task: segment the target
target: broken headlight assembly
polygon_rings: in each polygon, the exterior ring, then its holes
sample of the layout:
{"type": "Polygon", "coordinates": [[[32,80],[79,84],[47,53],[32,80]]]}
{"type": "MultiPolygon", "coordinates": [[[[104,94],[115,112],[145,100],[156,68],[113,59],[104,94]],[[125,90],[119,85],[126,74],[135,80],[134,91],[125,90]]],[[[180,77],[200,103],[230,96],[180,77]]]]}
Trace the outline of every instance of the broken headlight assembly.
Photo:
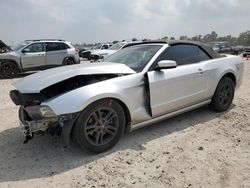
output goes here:
{"type": "Polygon", "coordinates": [[[43,106],[37,105],[35,106],[31,106],[25,107],[25,110],[31,118],[33,120],[38,120],[46,118],[50,118],[57,117],[57,116],[49,106],[43,106]]]}

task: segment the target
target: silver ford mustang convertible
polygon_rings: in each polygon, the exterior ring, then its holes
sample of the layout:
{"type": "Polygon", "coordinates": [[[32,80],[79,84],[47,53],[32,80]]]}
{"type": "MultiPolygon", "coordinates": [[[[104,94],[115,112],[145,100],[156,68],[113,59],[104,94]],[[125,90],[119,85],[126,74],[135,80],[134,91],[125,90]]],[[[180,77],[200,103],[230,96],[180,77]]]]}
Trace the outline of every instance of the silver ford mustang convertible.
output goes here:
{"type": "Polygon", "coordinates": [[[155,41],[132,44],[114,54],[101,63],[89,63],[56,68],[37,73],[18,81],[13,86],[17,89],[10,92],[10,97],[15,104],[20,106],[19,115],[21,128],[26,137],[25,143],[36,134],[43,133],[59,134],[62,138],[63,144],[68,147],[71,137],[84,151],[99,153],[107,150],[116,144],[123,133],[190,110],[209,104],[211,108],[219,112],[227,110],[233,101],[235,89],[241,85],[244,65],[242,60],[238,57],[229,55],[219,55],[207,46],[200,43],[177,41],[167,42],[155,41]]]}

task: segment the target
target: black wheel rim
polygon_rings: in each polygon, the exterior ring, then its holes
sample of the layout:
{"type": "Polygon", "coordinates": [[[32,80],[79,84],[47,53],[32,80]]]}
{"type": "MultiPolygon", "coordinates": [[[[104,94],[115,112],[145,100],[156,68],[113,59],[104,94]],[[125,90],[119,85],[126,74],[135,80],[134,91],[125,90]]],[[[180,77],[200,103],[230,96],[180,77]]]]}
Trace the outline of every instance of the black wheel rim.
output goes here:
{"type": "Polygon", "coordinates": [[[2,70],[2,74],[6,77],[10,77],[15,75],[16,73],[16,69],[15,65],[11,64],[3,64],[1,68],[2,70]]]}
{"type": "Polygon", "coordinates": [[[87,120],[84,127],[84,133],[89,143],[90,143],[97,146],[101,146],[106,144],[112,141],[117,134],[118,130],[119,121],[117,113],[112,109],[110,108],[99,108],[92,112],[92,113],[87,120]]]}
{"type": "Polygon", "coordinates": [[[221,89],[220,92],[219,97],[219,101],[220,105],[224,106],[228,106],[231,102],[233,94],[233,92],[231,86],[228,84],[224,84],[221,89]]]}

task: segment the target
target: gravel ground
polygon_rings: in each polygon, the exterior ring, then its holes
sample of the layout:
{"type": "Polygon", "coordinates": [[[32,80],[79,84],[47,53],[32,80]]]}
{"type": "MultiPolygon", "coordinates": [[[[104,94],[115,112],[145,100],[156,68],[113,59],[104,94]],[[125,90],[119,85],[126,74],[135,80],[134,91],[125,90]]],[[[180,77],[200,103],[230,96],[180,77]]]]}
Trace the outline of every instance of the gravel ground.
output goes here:
{"type": "Polygon", "coordinates": [[[244,83],[236,93],[235,99],[231,109],[224,113],[216,113],[211,111],[206,107],[179,116],[138,130],[124,136],[118,144],[108,152],[97,155],[88,155],[73,145],[70,149],[63,150],[60,143],[60,138],[47,135],[37,136],[27,144],[22,144],[24,138],[19,129],[18,116],[17,118],[18,108],[10,100],[8,94],[14,80],[0,80],[0,179],[0,187],[99,187],[220,187],[250,187],[250,66],[250,62],[245,62],[244,83]]]}

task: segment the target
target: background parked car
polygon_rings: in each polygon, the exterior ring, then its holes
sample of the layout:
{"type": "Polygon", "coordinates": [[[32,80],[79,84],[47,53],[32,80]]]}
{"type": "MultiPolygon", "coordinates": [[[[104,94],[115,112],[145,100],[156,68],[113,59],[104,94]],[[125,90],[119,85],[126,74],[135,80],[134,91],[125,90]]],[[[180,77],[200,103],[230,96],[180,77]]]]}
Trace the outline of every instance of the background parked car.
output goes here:
{"type": "Polygon", "coordinates": [[[238,55],[243,51],[243,47],[241,46],[232,47],[229,42],[225,41],[220,41],[222,42],[211,42],[210,41],[209,46],[213,48],[213,50],[214,50],[219,53],[229,54],[238,55]]]}
{"type": "Polygon", "coordinates": [[[135,41],[137,42],[131,41],[122,41],[124,42],[120,42],[113,45],[113,46],[106,50],[96,50],[91,53],[90,59],[95,61],[100,60],[102,60],[118,51],[119,50],[124,48],[128,45],[134,43],[139,43],[142,41],[135,41]]]}
{"type": "Polygon", "coordinates": [[[0,54],[0,75],[4,78],[11,78],[15,77],[18,73],[23,72],[34,70],[40,70],[63,65],[68,65],[80,63],[80,59],[78,53],[75,49],[70,42],[67,42],[63,40],[54,40],[48,39],[50,40],[41,39],[43,40],[27,40],[18,45],[11,51],[4,53],[0,54]]]}
{"type": "Polygon", "coordinates": [[[90,49],[83,49],[79,51],[79,55],[80,57],[90,59],[91,55],[93,51],[98,51],[96,50],[101,51],[102,51],[107,49],[111,47],[113,45],[111,44],[101,44],[97,45],[90,49]]]}
{"type": "Polygon", "coordinates": [[[250,45],[249,47],[245,47],[243,53],[243,57],[245,57],[250,56],[250,45]]]}
{"type": "Polygon", "coordinates": [[[90,48],[82,48],[80,49],[79,50],[79,57],[89,59],[91,52],[90,53],[90,48]]]}

